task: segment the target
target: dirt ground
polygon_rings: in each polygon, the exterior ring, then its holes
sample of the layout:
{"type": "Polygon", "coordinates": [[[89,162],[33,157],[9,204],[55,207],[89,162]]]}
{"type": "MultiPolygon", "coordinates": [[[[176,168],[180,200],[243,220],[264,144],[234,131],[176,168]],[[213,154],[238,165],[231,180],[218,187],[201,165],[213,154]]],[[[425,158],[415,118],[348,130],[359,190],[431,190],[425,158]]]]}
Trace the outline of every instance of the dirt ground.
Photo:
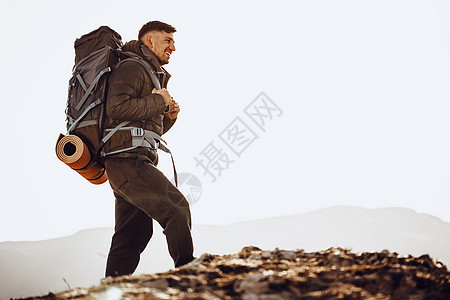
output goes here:
{"type": "Polygon", "coordinates": [[[403,257],[387,251],[368,253],[354,253],[347,249],[335,248],[317,252],[308,253],[301,250],[281,250],[265,251],[255,247],[245,247],[240,253],[229,255],[218,255],[206,254],[187,265],[169,272],[149,275],[129,276],[105,279],[100,285],[84,289],[76,289],[66,292],[27,299],[182,299],[241,299],[245,300],[334,299],[394,299],[409,300],[432,299],[450,299],[450,274],[445,265],[434,261],[427,255],[419,257],[403,257]]]}

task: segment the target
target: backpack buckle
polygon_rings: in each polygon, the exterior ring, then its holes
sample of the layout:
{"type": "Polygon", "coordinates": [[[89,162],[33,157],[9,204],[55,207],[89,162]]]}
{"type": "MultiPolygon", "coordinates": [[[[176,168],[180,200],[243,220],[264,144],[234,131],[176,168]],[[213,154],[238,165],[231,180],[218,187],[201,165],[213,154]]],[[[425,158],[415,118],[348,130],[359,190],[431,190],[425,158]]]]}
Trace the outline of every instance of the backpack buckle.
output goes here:
{"type": "Polygon", "coordinates": [[[140,137],[144,136],[144,133],[145,135],[144,129],[140,128],[132,128],[131,131],[131,136],[136,137],[140,137]]]}

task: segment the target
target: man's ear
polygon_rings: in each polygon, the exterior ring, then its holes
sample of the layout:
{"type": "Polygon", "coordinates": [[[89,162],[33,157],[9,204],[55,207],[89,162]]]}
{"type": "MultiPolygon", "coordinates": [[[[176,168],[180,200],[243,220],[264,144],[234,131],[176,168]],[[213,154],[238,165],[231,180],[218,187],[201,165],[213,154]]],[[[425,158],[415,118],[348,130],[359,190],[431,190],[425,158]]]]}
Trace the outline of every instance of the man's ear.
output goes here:
{"type": "Polygon", "coordinates": [[[152,37],[149,35],[146,37],[146,45],[151,49],[153,49],[152,37]]]}

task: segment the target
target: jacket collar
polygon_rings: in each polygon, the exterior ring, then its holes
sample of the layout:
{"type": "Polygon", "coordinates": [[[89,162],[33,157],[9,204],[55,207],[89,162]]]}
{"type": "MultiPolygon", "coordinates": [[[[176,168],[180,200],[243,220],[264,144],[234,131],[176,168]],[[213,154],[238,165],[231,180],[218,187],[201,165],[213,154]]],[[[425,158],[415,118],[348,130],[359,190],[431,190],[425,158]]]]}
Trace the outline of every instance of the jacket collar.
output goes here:
{"type": "Polygon", "coordinates": [[[171,76],[159,63],[158,59],[154,52],[149,49],[145,44],[138,40],[133,40],[131,41],[126,43],[122,48],[123,51],[130,51],[140,56],[153,66],[154,66],[157,73],[160,74],[164,74],[169,77],[171,76]]]}

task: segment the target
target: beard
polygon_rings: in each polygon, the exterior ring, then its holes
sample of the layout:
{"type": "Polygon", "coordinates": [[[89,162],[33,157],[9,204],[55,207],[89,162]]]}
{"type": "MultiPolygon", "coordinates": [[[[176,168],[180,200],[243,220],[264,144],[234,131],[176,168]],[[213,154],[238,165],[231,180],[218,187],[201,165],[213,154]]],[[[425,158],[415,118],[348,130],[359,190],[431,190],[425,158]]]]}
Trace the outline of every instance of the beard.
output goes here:
{"type": "Polygon", "coordinates": [[[162,65],[168,64],[169,62],[170,57],[169,57],[164,53],[168,50],[166,49],[159,51],[155,51],[158,59],[159,64],[162,65]]]}
{"type": "Polygon", "coordinates": [[[158,55],[157,59],[158,57],[158,61],[161,66],[169,63],[169,60],[167,59],[161,59],[158,55]]]}

